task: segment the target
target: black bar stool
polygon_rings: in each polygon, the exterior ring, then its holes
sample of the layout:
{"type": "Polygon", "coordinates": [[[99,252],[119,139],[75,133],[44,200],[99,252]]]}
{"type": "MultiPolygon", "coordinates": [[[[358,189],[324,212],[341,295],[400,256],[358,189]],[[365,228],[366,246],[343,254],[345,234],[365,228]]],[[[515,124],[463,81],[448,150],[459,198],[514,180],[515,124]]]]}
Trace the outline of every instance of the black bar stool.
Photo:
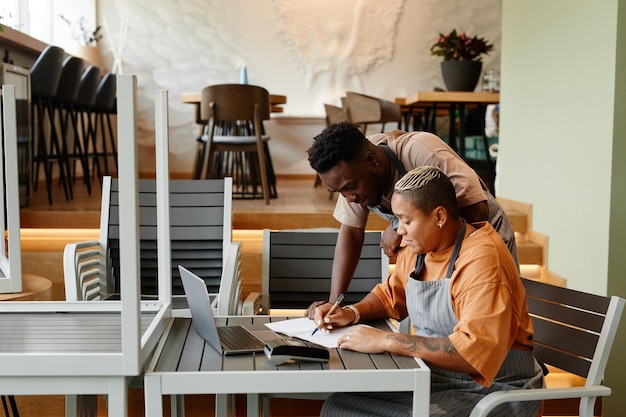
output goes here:
{"type": "Polygon", "coordinates": [[[95,116],[95,125],[94,132],[98,133],[98,127],[100,127],[101,139],[101,152],[96,148],[95,156],[103,158],[104,168],[103,175],[111,175],[108,164],[109,157],[112,156],[115,164],[115,171],[117,174],[117,161],[116,140],[111,120],[111,114],[116,114],[116,78],[115,74],[107,73],[103,77],[98,86],[94,103],[92,110],[95,116]],[[107,135],[111,149],[107,150],[107,135]],[[105,129],[105,120],[108,129],[105,129]]]}
{"type": "MultiPolygon", "coordinates": [[[[52,99],[56,93],[60,78],[65,51],[61,48],[49,45],[43,50],[33,65],[30,72],[31,79],[32,119],[33,149],[32,148],[34,171],[34,189],[36,190],[39,177],[39,168],[43,164],[49,204],[52,204],[52,194],[51,189],[52,171],[47,148],[49,143],[57,157],[62,154],[55,128],[52,99]],[[46,126],[46,117],[48,122],[46,126]]],[[[70,196],[64,169],[60,169],[60,178],[64,188],[66,199],[70,200],[70,196]]]]}
{"type": "MultiPolygon", "coordinates": [[[[68,188],[71,196],[73,199],[72,172],[70,162],[71,158],[80,160],[84,171],[88,172],[87,161],[80,143],[81,139],[78,129],[76,112],[74,106],[78,95],[81,77],[85,63],[83,59],[74,56],[70,56],[64,61],[59,82],[56,93],[52,100],[53,106],[60,129],[61,147],[61,154],[59,158],[59,165],[65,167],[68,180],[68,188]],[[70,150],[69,142],[70,138],[70,122],[72,128],[73,150],[70,150]]],[[[86,183],[89,195],[91,195],[91,184],[88,175],[86,183]]]]}
{"type": "Polygon", "coordinates": [[[98,175],[100,185],[102,185],[102,175],[97,158],[93,158],[94,151],[97,147],[95,136],[95,131],[91,116],[92,108],[94,104],[96,96],[96,92],[101,78],[101,68],[91,65],[86,68],[81,76],[78,94],[75,103],[75,108],[80,128],[83,150],[86,160],[93,159],[93,164],[92,171],[89,170],[89,164],[87,163],[86,171],[84,171],[84,176],[89,177],[93,175],[98,175]],[[90,151],[90,142],[92,149],[90,151]]]}

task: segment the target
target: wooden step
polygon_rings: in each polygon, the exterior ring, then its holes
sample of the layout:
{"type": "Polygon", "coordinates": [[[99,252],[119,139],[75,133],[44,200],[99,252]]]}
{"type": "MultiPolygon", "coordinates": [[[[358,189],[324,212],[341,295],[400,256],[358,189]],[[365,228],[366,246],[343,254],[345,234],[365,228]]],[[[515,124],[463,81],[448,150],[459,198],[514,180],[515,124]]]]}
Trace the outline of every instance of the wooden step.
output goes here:
{"type": "Polygon", "coordinates": [[[498,197],[497,200],[506,213],[513,228],[516,234],[526,235],[529,231],[532,223],[532,205],[498,197]]]}
{"type": "Polygon", "coordinates": [[[516,238],[516,242],[518,251],[518,258],[520,264],[529,264],[542,266],[545,265],[544,254],[544,250],[543,246],[539,243],[526,238],[520,239],[516,238]]]}

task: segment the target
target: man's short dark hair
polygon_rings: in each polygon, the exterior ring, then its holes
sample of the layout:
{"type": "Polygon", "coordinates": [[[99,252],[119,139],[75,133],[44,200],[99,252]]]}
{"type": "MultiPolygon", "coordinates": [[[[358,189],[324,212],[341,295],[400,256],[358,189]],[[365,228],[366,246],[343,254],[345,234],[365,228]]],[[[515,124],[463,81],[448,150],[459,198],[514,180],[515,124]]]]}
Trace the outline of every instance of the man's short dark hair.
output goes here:
{"type": "Polygon", "coordinates": [[[368,140],[361,131],[353,124],[349,122],[340,122],[330,125],[314,138],[313,144],[308,150],[308,160],[312,168],[319,173],[325,173],[337,165],[340,161],[344,161],[348,162],[352,161],[359,151],[368,140]]]}

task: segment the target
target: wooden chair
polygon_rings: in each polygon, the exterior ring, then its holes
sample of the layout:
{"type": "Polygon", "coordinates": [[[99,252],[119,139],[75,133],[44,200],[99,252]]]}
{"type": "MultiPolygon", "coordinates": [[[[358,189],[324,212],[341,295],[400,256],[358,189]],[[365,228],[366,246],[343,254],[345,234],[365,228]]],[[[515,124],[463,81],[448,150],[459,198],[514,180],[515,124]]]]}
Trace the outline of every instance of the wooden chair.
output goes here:
{"type": "Polygon", "coordinates": [[[348,120],[360,127],[363,133],[366,133],[368,125],[373,124],[381,124],[381,133],[384,132],[386,123],[396,123],[399,128],[402,122],[401,106],[393,102],[359,93],[348,91],[346,94],[346,103],[348,120]]]}
{"type": "Polygon", "coordinates": [[[269,136],[264,134],[263,121],[270,119],[270,101],[268,91],[261,87],[251,85],[231,84],[207,86],[201,92],[200,118],[208,121],[206,139],[206,146],[202,154],[203,163],[198,168],[201,178],[222,178],[226,176],[233,176],[233,196],[243,198],[263,198],[267,205],[276,196],[275,177],[268,146],[269,136]],[[261,193],[257,192],[260,183],[261,193]]]}
{"type": "Polygon", "coordinates": [[[585,378],[585,385],[580,387],[552,388],[493,392],[479,402],[469,417],[483,417],[499,405],[508,402],[580,398],[578,417],[593,417],[596,398],[611,395],[611,389],[601,383],[626,300],[616,296],[605,297],[555,286],[528,279],[523,279],[527,294],[528,307],[533,321],[534,330],[535,356],[544,363],[585,378]]]}
{"type": "MultiPolygon", "coordinates": [[[[240,243],[232,242],[232,219],[231,178],[219,180],[170,180],[170,231],[172,286],[172,306],[175,314],[184,314],[188,309],[178,270],[178,263],[189,268],[204,279],[213,298],[214,306],[218,314],[240,314],[241,308],[240,293],[240,243]]],[[[120,269],[118,181],[104,176],[101,215],[100,241],[91,241],[68,244],[64,252],[64,269],[67,300],[94,300],[114,297],[118,294],[121,285],[119,273],[120,269]]],[[[158,277],[156,183],[152,180],[139,180],[141,272],[141,294],[144,299],[156,299],[158,292],[158,277]]]]}

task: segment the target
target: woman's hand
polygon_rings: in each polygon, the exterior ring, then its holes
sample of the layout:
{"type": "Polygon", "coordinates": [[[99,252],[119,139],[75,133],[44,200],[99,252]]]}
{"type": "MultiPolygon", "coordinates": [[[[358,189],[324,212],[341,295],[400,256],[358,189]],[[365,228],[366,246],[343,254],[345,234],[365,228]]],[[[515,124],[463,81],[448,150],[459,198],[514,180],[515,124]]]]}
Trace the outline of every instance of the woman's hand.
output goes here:
{"type": "Polygon", "coordinates": [[[365,325],[358,325],[338,339],[338,344],[339,348],[352,350],[365,353],[379,353],[386,352],[387,336],[390,333],[365,325]]]}
{"type": "Polygon", "coordinates": [[[355,318],[355,314],[352,310],[345,308],[338,308],[331,314],[327,316],[328,311],[332,308],[333,304],[329,303],[326,303],[315,308],[313,320],[316,326],[322,325],[321,330],[324,331],[328,331],[337,328],[344,327],[353,323],[355,318]]]}

